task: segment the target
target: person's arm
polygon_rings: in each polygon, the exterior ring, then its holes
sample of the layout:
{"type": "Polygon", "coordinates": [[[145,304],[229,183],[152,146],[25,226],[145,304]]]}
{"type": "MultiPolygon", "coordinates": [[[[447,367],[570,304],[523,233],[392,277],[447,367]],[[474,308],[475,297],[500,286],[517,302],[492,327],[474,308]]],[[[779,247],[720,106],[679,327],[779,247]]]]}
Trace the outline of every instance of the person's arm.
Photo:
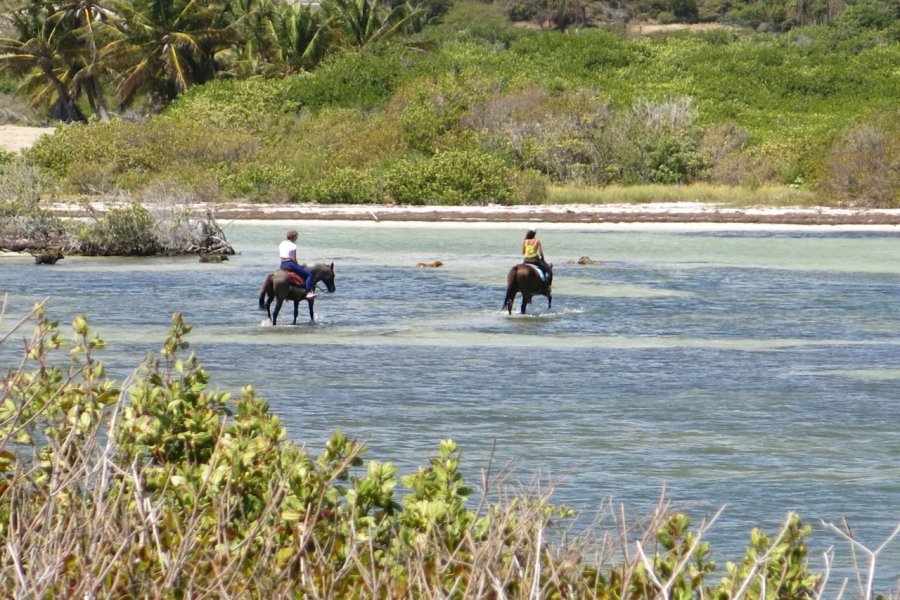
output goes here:
{"type": "Polygon", "coordinates": [[[524,257],[525,254],[525,251],[526,245],[524,240],[522,243],[521,249],[521,253],[524,257]]]}
{"type": "Polygon", "coordinates": [[[543,262],[544,260],[544,256],[542,248],[542,245],[540,241],[537,241],[536,246],[537,253],[539,257],[543,262]]]}

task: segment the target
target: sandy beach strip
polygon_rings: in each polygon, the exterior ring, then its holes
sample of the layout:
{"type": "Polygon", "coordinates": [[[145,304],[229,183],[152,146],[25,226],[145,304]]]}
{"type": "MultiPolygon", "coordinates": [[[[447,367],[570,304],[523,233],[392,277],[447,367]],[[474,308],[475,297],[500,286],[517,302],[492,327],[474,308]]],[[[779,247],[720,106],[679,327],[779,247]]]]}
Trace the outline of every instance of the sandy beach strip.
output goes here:
{"type": "MultiPolygon", "coordinates": [[[[251,203],[191,203],[183,207],[203,214],[208,212],[219,221],[300,221],[454,223],[518,223],[595,224],[708,224],[731,225],[740,224],[810,226],[879,226],[887,228],[900,227],[900,209],[848,209],[824,207],[772,208],[735,208],[688,202],[638,204],[505,206],[501,205],[469,206],[328,205],[308,203],[275,205],[251,203]]],[[[79,217],[88,216],[84,204],[58,204],[53,205],[52,210],[60,216],[79,217]]],[[[115,205],[91,202],[92,210],[101,213],[115,205]]]]}

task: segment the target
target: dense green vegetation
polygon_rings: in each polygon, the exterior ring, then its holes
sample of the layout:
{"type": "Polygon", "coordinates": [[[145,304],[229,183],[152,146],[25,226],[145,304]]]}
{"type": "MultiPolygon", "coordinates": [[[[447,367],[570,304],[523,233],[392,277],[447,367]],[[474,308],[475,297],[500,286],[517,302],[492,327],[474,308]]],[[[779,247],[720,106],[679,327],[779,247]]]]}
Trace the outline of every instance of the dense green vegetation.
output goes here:
{"type": "MultiPolygon", "coordinates": [[[[716,519],[692,527],[689,517],[668,511],[664,502],[655,514],[628,523],[615,510],[577,536],[571,536],[572,511],[553,504],[550,494],[516,489],[486,473],[479,498],[461,477],[462,453],[451,440],[444,440],[428,465],[404,476],[390,462],[362,461],[366,448],[336,431],[317,457],[287,439],[285,428],[249,386],[237,398],[211,388],[211,380],[187,342],[191,327],[177,313],[160,352],[149,356],[126,383],[109,379],[100,357],[106,345],[81,315],[73,319],[71,340],[36,306],[32,316],[36,323],[20,364],[0,375],[0,588],[5,597],[310,598],[621,598],[808,599],[828,597],[827,574],[809,571],[806,541],[812,530],[792,514],[774,536],[753,529],[745,556],[717,570],[704,535],[716,519]]],[[[871,584],[872,572],[860,574],[860,589],[871,584]]],[[[0,336],[2,345],[24,322],[0,336]]]]}
{"type": "MultiPolygon", "coordinates": [[[[173,184],[203,199],[248,198],[259,201],[380,202],[456,204],[544,202],[548,184],[579,186],[710,183],[751,188],[771,184],[813,190],[821,202],[871,206],[900,206],[900,75],[900,15],[894,2],[866,0],[840,10],[829,4],[827,18],[795,19],[796,23],[824,22],[818,26],[774,27],[786,33],[765,33],[729,28],[634,38],[626,28],[576,27],[531,30],[510,24],[511,5],[464,2],[391,5],[368,0],[325,0],[320,11],[259,1],[243,6],[224,4],[214,16],[174,0],[141,0],[115,9],[136,21],[183,8],[178,21],[156,24],[182,40],[165,55],[158,39],[143,41],[124,20],[100,28],[90,37],[57,6],[40,2],[14,14],[41,40],[37,17],[44,28],[68,22],[69,45],[54,49],[49,73],[24,41],[7,41],[4,62],[22,75],[38,99],[57,98],[55,106],[71,117],[93,113],[89,125],[67,126],[35,146],[26,157],[70,194],[134,193],[150,185],[173,184]],[[108,119],[102,92],[108,88],[122,107],[142,102],[145,109],[163,109],[148,119],[108,119]]],[[[777,11],[777,2],[744,2],[725,11],[757,9],[777,11]]],[[[645,10],[626,3],[637,15],[645,10]]]]}

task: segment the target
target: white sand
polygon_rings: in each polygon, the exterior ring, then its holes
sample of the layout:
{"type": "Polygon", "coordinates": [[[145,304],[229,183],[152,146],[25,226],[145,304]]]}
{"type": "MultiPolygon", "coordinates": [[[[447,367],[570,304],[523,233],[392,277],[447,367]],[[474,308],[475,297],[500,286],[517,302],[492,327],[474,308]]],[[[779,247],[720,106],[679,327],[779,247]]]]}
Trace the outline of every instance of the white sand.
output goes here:
{"type": "MultiPolygon", "coordinates": [[[[223,225],[234,222],[262,225],[334,225],[364,227],[533,227],[560,229],[596,229],[687,230],[712,231],[735,230],[800,230],[819,229],[835,231],[900,231],[900,209],[847,209],[823,207],[766,208],[731,208],[696,202],[675,202],[644,204],[489,206],[402,206],[380,205],[322,205],[309,203],[278,205],[232,202],[191,204],[184,207],[201,214],[208,211],[223,225]],[[834,217],[852,217],[856,219],[837,223],[834,217]],[[796,217],[778,222],[780,216],[796,217]],[[643,218],[629,218],[638,215],[643,218]]],[[[84,205],[56,203],[53,210],[72,216],[84,216],[84,205]]],[[[100,213],[123,203],[119,202],[91,202],[92,207],[100,213]]]]}
{"type": "Polygon", "coordinates": [[[0,148],[7,152],[16,153],[28,148],[41,136],[47,134],[52,134],[56,129],[52,127],[33,127],[10,125],[0,125],[0,148]]]}

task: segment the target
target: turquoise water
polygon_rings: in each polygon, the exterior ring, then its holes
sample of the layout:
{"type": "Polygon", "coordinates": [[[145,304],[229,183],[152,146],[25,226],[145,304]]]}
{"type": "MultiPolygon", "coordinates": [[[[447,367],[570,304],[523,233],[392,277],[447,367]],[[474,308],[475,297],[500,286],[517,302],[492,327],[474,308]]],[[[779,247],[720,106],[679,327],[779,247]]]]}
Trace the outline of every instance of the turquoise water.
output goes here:
{"type": "MultiPolygon", "coordinates": [[[[740,557],[753,525],[773,531],[790,510],[815,526],[813,565],[821,565],[820,552],[833,544],[838,555],[850,555],[844,543],[820,525],[846,518],[861,541],[876,547],[900,520],[900,231],[820,229],[676,229],[641,227],[542,226],[539,231],[548,259],[556,264],[552,311],[539,296],[526,316],[501,314],[506,272],[516,261],[524,226],[445,226],[301,223],[230,224],[226,231],[238,254],[223,264],[200,264],[196,258],[112,259],[66,258],[55,266],[34,266],[30,258],[0,258],[0,293],[9,292],[9,308],[0,336],[36,301],[49,296],[51,316],[65,322],[82,311],[112,345],[105,360],[114,373],[126,375],[162,343],[172,311],[182,311],[195,327],[190,339],[217,386],[230,391],[251,383],[281,417],[293,438],[316,452],[335,428],[369,443],[369,458],[394,461],[407,473],[436,453],[438,439],[454,438],[462,448],[467,478],[476,485],[492,457],[495,470],[509,464],[514,477],[528,488],[535,477],[558,486],[554,498],[590,516],[609,499],[640,515],[652,509],[664,487],[673,507],[701,519],[726,506],[709,537],[719,564],[740,557]],[[318,323],[292,326],[287,306],[278,327],[264,326],[256,308],[258,287],[276,261],[275,248],[288,225],[299,228],[302,259],[335,263],[337,293],[316,299],[318,323]],[[442,269],[416,269],[415,263],[442,259],[442,269]],[[582,255],[601,262],[598,266],[573,264],[582,255]]],[[[896,586],[900,571],[900,540],[880,557],[880,592],[896,586]]],[[[0,348],[0,360],[10,364],[20,346],[10,340],[0,348]]]]}

